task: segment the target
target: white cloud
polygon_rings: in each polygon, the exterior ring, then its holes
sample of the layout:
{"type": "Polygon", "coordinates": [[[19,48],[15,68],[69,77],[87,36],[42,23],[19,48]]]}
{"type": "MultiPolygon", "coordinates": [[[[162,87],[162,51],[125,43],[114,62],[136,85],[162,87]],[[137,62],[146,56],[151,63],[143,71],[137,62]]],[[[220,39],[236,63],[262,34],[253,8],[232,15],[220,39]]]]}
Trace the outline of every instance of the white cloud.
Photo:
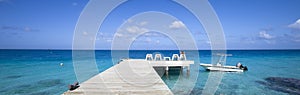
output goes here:
{"type": "Polygon", "coordinates": [[[124,35],[120,33],[116,33],[115,36],[118,37],[122,37],[124,35]]]}
{"type": "Polygon", "coordinates": [[[128,19],[127,22],[128,23],[132,23],[134,21],[132,19],[128,19]]]}
{"type": "Polygon", "coordinates": [[[38,32],[39,30],[38,29],[34,29],[30,27],[24,27],[10,26],[2,26],[1,28],[0,26],[0,30],[10,30],[17,31],[15,30],[19,31],[30,32],[38,32]]]}
{"type": "Polygon", "coordinates": [[[275,37],[269,34],[265,31],[261,31],[260,33],[259,31],[259,37],[265,39],[273,39],[275,37]]]}
{"type": "Polygon", "coordinates": [[[112,42],[112,38],[108,37],[106,37],[101,39],[104,39],[102,40],[108,42],[112,42]]]}
{"type": "Polygon", "coordinates": [[[288,40],[290,40],[296,42],[300,42],[300,33],[298,32],[292,32],[289,34],[284,34],[284,36],[282,36],[288,40]]]}
{"type": "Polygon", "coordinates": [[[135,41],[137,39],[135,38],[131,38],[131,41],[135,41]]]}
{"type": "Polygon", "coordinates": [[[148,32],[144,34],[146,37],[166,37],[166,36],[157,32],[148,32]]]}
{"type": "Polygon", "coordinates": [[[206,41],[206,44],[211,44],[211,42],[210,41],[206,41]]]}
{"type": "Polygon", "coordinates": [[[254,44],[255,43],[255,39],[254,39],[250,37],[249,38],[247,37],[244,38],[240,40],[245,40],[243,41],[249,44],[254,44]]]}
{"type": "Polygon", "coordinates": [[[151,38],[147,37],[146,40],[147,43],[149,43],[153,40],[151,38]]]}
{"type": "Polygon", "coordinates": [[[106,39],[107,42],[112,42],[112,40],[110,39],[106,39]]]}
{"type": "Polygon", "coordinates": [[[83,33],[84,36],[88,35],[88,34],[85,30],[83,33]]]}
{"type": "Polygon", "coordinates": [[[179,21],[174,21],[170,26],[169,24],[169,28],[174,29],[185,28],[185,24],[184,26],[183,22],[179,21]]]}
{"type": "Polygon", "coordinates": [[[275,36],[271,36],[273,35],[267,33],[267,31],[263,31],[259,32],[259,38],[265,41],[266,43],[271,44],[275,44],[276,43],[276,39],[275,38],[274,40],[275,36]]]}
{"type": "Polygon", "coordinates": [[[300,42],[300,39],[295,39],[291,41],[297,42],[300,42]]]}
{"type": "Polygon", "coordinates": [[[288,25],[288,27],[296,29],[299,29],[300,31],[300,19],[298,19],[295,23],[288,25]]]}
{"type": "Polygon", "coordinates": [[[143,32],[147,32],[148,30],[149,29],[142,28],[135,26],[130,26],[132,27],[127,27],[126,30],[130,33],[134,33],[143,32]]]}
{"type": "Polygon", "coordinates": [[[144,21],[139,23],[140,26],[144,26],[148,24],[148,22],[144,21]]]}
{"type": "Polygon", "coordinates": [[[103,38],[104,36],[103,32],[98,32],[97,36],[99,37],[97,38],[103,38]]]}
{"type": "Polygon", "coordinates": [[[161,42],[158,40],[156,40],[156,44],[159,44],[161,42]]]}

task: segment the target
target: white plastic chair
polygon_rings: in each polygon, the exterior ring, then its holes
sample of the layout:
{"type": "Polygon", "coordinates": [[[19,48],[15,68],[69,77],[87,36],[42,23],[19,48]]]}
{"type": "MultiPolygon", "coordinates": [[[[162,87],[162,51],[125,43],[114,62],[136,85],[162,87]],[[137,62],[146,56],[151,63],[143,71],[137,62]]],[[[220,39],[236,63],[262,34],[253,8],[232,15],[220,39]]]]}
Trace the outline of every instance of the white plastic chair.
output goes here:
{"type": "Polygon", "coordinates": [[[172,61],[178,61],[179,59],[179,55],[177,54],[173,54],[172,59],[172,61]]]}
{"type": "Polygon", "coordinates": [[[153,58],[152,54],[147,54],[145,60],[150,61],[154,60],[153,59],[153,58]]]}
{"type": "Polygon", "coordinates": [[[159,61],[163,59],[162,58],[161,54],[155,54],[155,58],[154,59],[155,61],[159,61]]]}
{"type": "Polygon", "coordinates": [[[164,60],[167,61],[171,61],[171,58],[169,57],[164,57],[164,60]]]}
{"type": "Polygon", "coordinates": [[[180,60],[186,60],[186,58],[185,54],[180,54],[180,58],[179,56],[180,60]]]}

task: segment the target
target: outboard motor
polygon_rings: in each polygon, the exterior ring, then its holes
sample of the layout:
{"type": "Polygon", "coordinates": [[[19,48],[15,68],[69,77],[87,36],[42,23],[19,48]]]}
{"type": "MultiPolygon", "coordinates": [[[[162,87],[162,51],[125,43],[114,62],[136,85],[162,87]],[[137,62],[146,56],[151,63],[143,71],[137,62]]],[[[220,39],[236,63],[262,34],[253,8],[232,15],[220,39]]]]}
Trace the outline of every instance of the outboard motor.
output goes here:
{"type": "Polygon", "coordinates": [[[248,70],[247,66],[243,66],[239,61],[236,65],[236,67],[241,68],[239,69],[247,71],[248,70]]]}
{"type": "Polygon", "coordinates": [[[243,66],[242,69],[243,70],[247,71],[248,70],[247,66],[243,66]]]}

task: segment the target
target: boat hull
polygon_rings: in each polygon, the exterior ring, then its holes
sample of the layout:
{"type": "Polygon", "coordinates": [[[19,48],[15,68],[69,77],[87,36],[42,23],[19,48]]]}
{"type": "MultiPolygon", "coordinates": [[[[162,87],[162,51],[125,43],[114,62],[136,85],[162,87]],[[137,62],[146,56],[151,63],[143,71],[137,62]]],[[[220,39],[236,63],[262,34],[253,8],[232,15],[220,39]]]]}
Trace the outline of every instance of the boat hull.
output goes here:
{"type": "Polygon", "coordinates": [[[235,66],[218,66],[210,64],[200,64],[200,66],[202,66],[204,68],[208,71],[215,71],[230,72],[243,72],[245,71],[235,66]]]}

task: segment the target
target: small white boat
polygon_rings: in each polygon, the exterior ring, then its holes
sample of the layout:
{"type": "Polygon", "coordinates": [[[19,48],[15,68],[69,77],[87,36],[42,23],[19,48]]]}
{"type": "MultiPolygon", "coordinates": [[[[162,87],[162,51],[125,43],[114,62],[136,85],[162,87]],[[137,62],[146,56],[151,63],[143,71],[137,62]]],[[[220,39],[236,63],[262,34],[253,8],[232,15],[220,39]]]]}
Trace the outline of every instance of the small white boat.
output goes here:
{"type": "Polygon", "coordinates": [[[224,56],[231,56],[233,55],[225,54],[219,54],[217,55],[221,56],[217,64],[209,64],[201,63],[200,66],[201,66],[207,70],[208,71],[215,71],[230,72],[243,72],[247,70],[248,70],[247,66],[244,66],[240,63],[239,63],[235,66],[225,66],[224,67],[223,62],[226,62],[226,57],[224,56]]]}
{"type": "Polygon", "coordinates": [[[216,71],[231,72],[241,72],[246,71],[244,69],[234,66],[224,66],[220,65],[206,64],[203,63],[199,65],[201,66],[207,70],[208,71],[216,71]]]}

